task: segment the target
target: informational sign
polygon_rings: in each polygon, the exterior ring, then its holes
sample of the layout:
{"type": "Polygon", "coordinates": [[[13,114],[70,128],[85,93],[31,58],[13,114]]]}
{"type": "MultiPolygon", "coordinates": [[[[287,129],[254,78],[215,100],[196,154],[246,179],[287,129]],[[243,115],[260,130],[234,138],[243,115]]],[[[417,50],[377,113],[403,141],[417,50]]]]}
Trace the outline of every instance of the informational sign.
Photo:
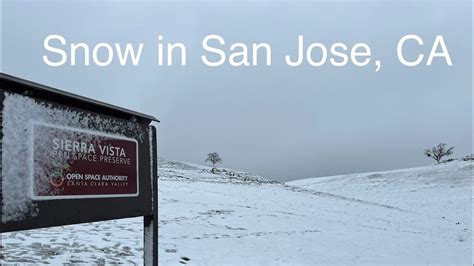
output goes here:
{"type": "Polygon", "coordinates": [[[32,123],[32,130],[31,160],[32,198],[38,200],[70,199],[79,198],[133,197],[139,196],[138,168],[138,145],[137,140],[121,136],[105,134],[100,132],[36,123],[32,123]]]}
{"type": "Polygon", "coordinates": [[[0,233],[135,217],[143,217],[144,235],[144,265],[158,265],[158,176],[157,131],[151,122],[159,122],[155,117],[73,94],[6,74],[0,72],[0,233]]]}

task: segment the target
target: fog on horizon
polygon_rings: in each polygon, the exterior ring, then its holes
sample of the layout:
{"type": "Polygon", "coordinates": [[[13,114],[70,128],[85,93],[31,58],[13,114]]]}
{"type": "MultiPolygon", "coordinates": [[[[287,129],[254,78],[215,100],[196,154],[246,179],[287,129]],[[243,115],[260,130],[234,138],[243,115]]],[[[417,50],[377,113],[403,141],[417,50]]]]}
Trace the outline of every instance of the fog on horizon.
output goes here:
{"type": "Polygon", "coordinates": [[[256,173],[271,179],[287,180],[350,173],[396,169],[430,164],[434,162],[423,154],[424,149],[443,142],[456,147],[453,158],[472,154],[472,1],[459,1],[451,3],[411,2],[279,2],[246,2],[242,3],[188,2],[173,3],[133,2],[75,2],[67,4],[56,1],[38,3],[5,1],[2,7],[1,71],[9,74],[158,117],[163,122],[158,125],[158,153],[161,158],[204,164],[208,152],[218,152],[223,160],[222,166],[256,173]],[[51,34],[61,34],[70,42],[85,42],[92,46],[98,42],[146,43],[139,66],[76,66],[48,67],[42,60],[44,38],[51,34]],[[283,63],[284,54],[295,54],[297,35],[304,35],[306,42],[321,42],[327,45],[337,42],[352,44],[365,41],[372,49],[372,60],[381,59],[383,68],[377,74],[372,67],[359,68],[352,66],[338,68],[328,65],[317,68],[308,66],[292,68],[283,63]],[[201,39],[210,34],[219,34],[225,38],[227,52],[232,42],[266,42],[272,45],[273,59],[272,66],[263,65],[239,68],[226,66],[211,68],[201,63],[201,39]],[[412,47],[411,51],[429,53],[435,35],[443,34],[454,64],[451,68],[435,60],[431,67],[406,68],[396,59],[396,45],[401,36],[415,33],[424,39],[424,48],[412,47]],[[188,57],[187,66],[157,66],[154,52],[160,33],[168,41],[186,43],[188,57]]]}

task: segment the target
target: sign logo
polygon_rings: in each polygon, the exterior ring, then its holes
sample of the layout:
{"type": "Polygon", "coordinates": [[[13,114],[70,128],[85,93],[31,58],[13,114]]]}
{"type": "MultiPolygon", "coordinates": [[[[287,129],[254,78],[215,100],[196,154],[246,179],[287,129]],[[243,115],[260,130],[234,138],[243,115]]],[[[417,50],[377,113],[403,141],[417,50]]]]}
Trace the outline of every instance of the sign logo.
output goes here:
{"type": "Polygon", "coordinates": [[[55,188],[60,188],[64,183],[65,177],[64,179],[65,171],[70,167],[66,164],[61,164],[55,161],[52,162],[52,163],[54,167],[53,169],[56,169],[60,172],[56,175],[52,175],[50,180],[49,181],[51,186],[55,188]]]}
{"type": "Polygon", "coordinates": [[[32,197],[36,200],[71,199],[80,198],[129,197],[138,196],[139,192],[138,175],[138,144],[136,140],[130,138],[98,132],[66,127],[34,123],[32,133],[32,146],[31,157],[32,171],[31,175],[32,181],[32,197]]]}

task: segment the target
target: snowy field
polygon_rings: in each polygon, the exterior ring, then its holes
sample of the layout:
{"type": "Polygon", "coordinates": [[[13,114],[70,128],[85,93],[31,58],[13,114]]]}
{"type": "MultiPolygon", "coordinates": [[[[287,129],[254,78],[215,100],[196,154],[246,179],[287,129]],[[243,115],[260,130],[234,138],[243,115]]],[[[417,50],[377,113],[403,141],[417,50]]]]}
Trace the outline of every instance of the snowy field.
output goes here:
{"type": "MultiPolygon", "coordinates": [[[[332,264],[451,264],[472,265],[472,163],[459,161],[440,165],[386,172],[350,175],[300,180],[284,184],[269,182],[255,175],[227,170],[214,174],[205,166],[160,160],[159,203],[159,257],[161,265],[189,264],[193,265],[252,264],[274,265],[317,264],[327,265],[332,264]]],[[[2,262],[13,263],[106,263],[142,264],[143,245],[142,218],[127,219],[2,234],[2,262]]]]}

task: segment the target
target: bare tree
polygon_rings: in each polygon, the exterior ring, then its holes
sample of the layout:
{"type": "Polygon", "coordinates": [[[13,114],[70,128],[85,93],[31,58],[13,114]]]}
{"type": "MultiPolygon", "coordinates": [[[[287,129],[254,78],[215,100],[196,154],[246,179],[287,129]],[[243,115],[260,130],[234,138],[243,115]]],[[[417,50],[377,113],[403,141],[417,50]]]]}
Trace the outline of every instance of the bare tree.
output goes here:
{"type": "Polygon", "coordinates": [[[222,162],[222,160],[217,152],[212,152],[214,153],[209,153],[207,156],[207,160],[206,158],[205,162],[211,162],[214,168],[216,164],[222,162]]]}
{"type": "Polygon", "coordinates": [[[454,146],[449,148],[445,147],[448,145],[445,143],[441,143],[429,149],[426,149],[425,151],[425,155],[437,161],[438,165],[443,157],[448,156],[452,154],[454,149],[454,146]]]}

